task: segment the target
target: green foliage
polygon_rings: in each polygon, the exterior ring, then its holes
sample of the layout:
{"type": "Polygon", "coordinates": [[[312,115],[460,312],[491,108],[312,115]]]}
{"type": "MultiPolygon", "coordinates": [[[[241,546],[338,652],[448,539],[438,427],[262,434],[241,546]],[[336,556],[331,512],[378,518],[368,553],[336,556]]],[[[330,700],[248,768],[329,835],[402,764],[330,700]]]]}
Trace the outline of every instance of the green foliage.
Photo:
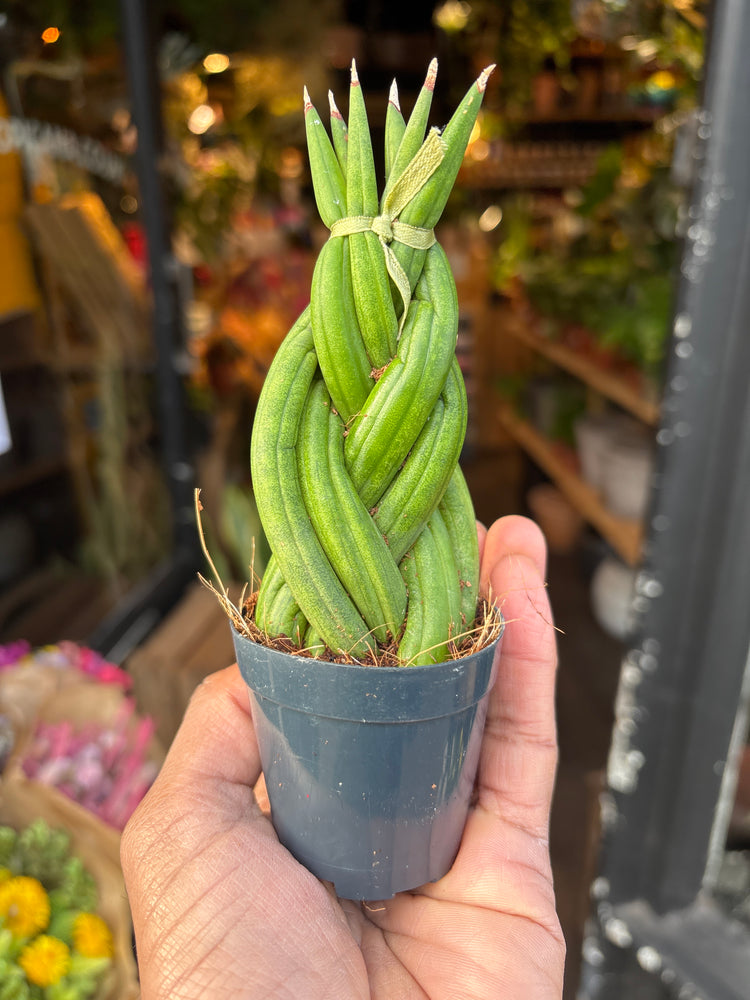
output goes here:
{"type": "Polygon", "coordinates": [[[55,880],[68,857],[70,844],[68,835],[60,830],[54,830],[40,819],[27,826],[19,835],[9,827],[2,828],[2,835],[6,852],[5,866],[15,874],[23,874],[37,879],[47,887],[50,880],[55,880]]]}
{"type": "MultiPolygon", "coordinates": [[[[21,968],[13,961],[0,957],[0,1000],[33,1000],[35,987],[29,984],[21,968]]],[[[37,988],[36,996],[42,996],[37,988]]]]}
{"type": "Polygon", "coordinates": [[[15,876],[21,874],[37,879],[48,891],[53,909],[64,907],[74,907],[79,910],[92,910],[96,907],[97,894],[96,883],[79,858],[70,854],[70,838],[66,832],[51,827],[39,818],[19,833],[6,826],[0,827],[0,866],[8,868],[15,876]]]}
{"type": "Polygon", "coordinates": [[[631,55],[635,63],[663,69],[674,75],[676,85],[680,90],[679,105],[693,107],[698,98],[698,91],[702,79],[705,54],[706,31],[701,26],[701,14],[691,20],[677,9],[677,4],[659,4],[657,12],[649,26],[651,30],[645,32],[631,55]]]}
{"type": "Polygon", "coordinates": [[[97,890],[94,878],[86,869],[78,857],[71,857],[65,862],[57,887],[49,889],[50,902],[53,909],[66,908],[76,908],[82,910],[92,910],[96,907],[97,895],[97,890]]]}
{"type": "Polygon", "coordinates": [[[532,251],[531,232],[531,197],[521,195],[507,202],[503,208],[502,231],[502,240],[493,258],[491,268],[493,284],[502,293],[509,291],[513,280],[519,276],[532,251]]]}
{"type": "Polygon", "coordinates": [[[230,484],[225,488],[222,498],[221,525],[221,535],[224,548],[228,555],[236,579],[246,579],[252,566],[253,576],[262,576],[270,555],[270,551],[260,520],[255,499],[250,489],[236,484],[230,484]]]}
{"type": "Polygon", "coordinates": [[[662,358],[667,335],[678,246],[676,232],[679,207],[684,196],[671,182],[668,165],[661,156],[656,163],[626,159],[620,146],[613,146],[604,152],[598,170],[573,207],[560,210],[569,214],[568,229],[574,234],[566,240],[533,236],[529,198],[512,200],[504,209],[503,240],[492,263],[495,286],[505,291],[513,278],[520,278],[531,303],[541,313],[561,322],[586,326],[605,347],[612,348],[645,369],[654,369],[662,358]]]}
{"type": "Polygon", "coordinates": [[[11,828],[3,825],[0,829],[0,867],[14,871],[16,870],[12,867],[16,849],[17,833],[11,828]]]}
{"type": "Polygon", "coordinates": [[[577,210],[581,216],[590,217],[598,207],[604,204],[615,195],[623,167],[623,151],[621,145],[613,143],[604,150],[598,161],[596,173],[582,192],[582,199],[577,210]]]}
{"type": "Polygon", "coordinates": [[[570,0],[511,0],[507,3],[498,4],[492,0],[480,0],[472,5],[472,23],[479,28],[478,37],[496,39],[493,54],[500,69],[498,87],[506,110],[517,111],[527,105],[531,95],[532,82],[545,65],[552,64],[557,70],[565,70],[569,64],[570,45],[577,33],[573,20],[570,0]]]}
{"type": "Polygon", "coordinates": [[[228,163],[214,173],[192,171],[188,188],[175,190],[173,203],[176,228],[187,236],[203,261],[214,263],[219,258],[237,211],[238,198],[247,197],[248,181],[228,163]]]}
{"type": "Polygon", "coordinates": [[[575,425],[577,421],[586,410],[586,388],[580,381],[573,379],[560,379],[556,389],[556,404],[552,422],[549,432],[549,437],[554,440],[562,442],[572,447],[575,445],[575,425]]]}

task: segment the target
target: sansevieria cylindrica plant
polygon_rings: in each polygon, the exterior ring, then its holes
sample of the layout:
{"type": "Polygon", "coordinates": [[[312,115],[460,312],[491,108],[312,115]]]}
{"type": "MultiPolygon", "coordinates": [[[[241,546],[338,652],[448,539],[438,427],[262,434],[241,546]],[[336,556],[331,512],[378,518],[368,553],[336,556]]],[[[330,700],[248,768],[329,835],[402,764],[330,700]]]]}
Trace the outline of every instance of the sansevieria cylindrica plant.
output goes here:
{"type": "Polygon", "coordinates": [[[457,294],[449,262],[433,233],[458,174],[491,70],[481,73],[443,130],[427,127],[437,68],[433,62],[407,122],[401,112],[394,82],[385,122],[385,185],[380,199],[365,102],[354,65],[352,71],[347,124],[331,97],[330,137],[306,91],[304,97],[307,143],[317,208],[330,234],[316,261],[309,305],[288,333],[268,373],[254,419],[251,452],[252,479],[260,517],[273,554],[262,580],[255,609],[255,625],[269,637],[286,636],[299,649],[362,661],[423,665],[445,660],[474,626],[478,600],[478,547],[473,505],[458,462],[468,420],[465,387],[455,354],[458,320],[457,294]]]}

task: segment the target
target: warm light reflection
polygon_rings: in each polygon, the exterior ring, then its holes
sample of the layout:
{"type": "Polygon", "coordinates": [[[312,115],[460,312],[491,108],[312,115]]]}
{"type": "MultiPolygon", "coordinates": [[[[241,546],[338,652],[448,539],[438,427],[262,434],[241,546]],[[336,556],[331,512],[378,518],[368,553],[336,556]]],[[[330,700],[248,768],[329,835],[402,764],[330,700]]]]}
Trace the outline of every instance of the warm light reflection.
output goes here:
{"type": "Polygon", "coordinates": [[[434,11],[433,20],[436,26],[448,33],[459,32],[465,28],[471,14],[471,6],[464,0],[447,0],[434,11]]]}
{"type": "Polygon", "coordinates": [[[204,134],[216,121],[216,114],[213,108],[206,104],[201,104],[193,110],[188,119],[187,125],[189,130],[196,135],[204,134]]]}
{"type": "Polygon", "coordinates": [[[646,62],[655,57],[658,52],[658,46],[655,40],[651,39],[645,39],[640,41],[635,50],[641,59],[646,62]]]}
{"type": "Polygon", "coordinates": [[[45,44],[52,44],[58,41],[60,34],[60,30],[56,27],[50,26],[43,31],[41,36],[42,40],[45,44]]]}
{"type": "Polygon", "coordinates": [[[221,53],[210,53],[204,58],[203,63],[204,69],[209,73],[215,74],[224,72],[229,66],[230,61],[228,55],[221,53]]]}
{"type": "Polygon", "coordinates": [[[487,159],[490,153],[490,148],[489,143],[485,140],[479,139],[469,147],[468,154],[471,159],[477,162],[481,162],[487,159]]]}
{"type": "Polygon", "coordinates": [[[478,219],[478,225],[481,231],[486,232],[491,232],[499,225],[502,220],[503,215],[502,208],[498,205],[493,204],[487,207],[478,219]]]}
{"type": "Polygon", "coordinates": [[[302,175],[304,162],[301,152],[296,147],[288,147],[281,151],[278,172],[281,177],[287,179],[296,179],[302,175]]]}

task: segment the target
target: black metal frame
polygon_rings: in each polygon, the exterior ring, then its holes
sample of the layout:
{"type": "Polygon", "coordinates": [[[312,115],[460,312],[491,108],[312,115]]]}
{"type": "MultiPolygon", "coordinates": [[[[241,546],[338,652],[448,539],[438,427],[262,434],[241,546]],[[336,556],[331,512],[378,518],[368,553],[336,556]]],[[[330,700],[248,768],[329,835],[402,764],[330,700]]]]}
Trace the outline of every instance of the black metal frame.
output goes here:
{"type": "Polygon", "coordinates": [[[146,0],[121,0],[121,19],[133,117],[138,136],[135,160],[139,187],[140,213],[146,233],[149,261],[149,272],[153,301],[153,324],[157,355],[157,399],[163,461],[173,506],[175,544],[191,546],[196,538],[192,494],[194,476],[187,441],[187,413],[181,369],[185,343],[179,283],[180,268],[172,249],[164,181],[161,171],[164,155],[160,89],[158,79],[153,24],[154,6],[149,7],[146,0]]]}
{"type": "Polygon", "coordinates": [[[599,1000],[660,997],[747,998],[750,985],[750,933],[711,902],[736,780],[736,759],[747,728],[750,566],[750,120],[750,5],[743,0],[718,0],[712,13],[704,95],[695,150],[697,172],[681,269],[658,443],[659,455],[644,562],[637,584],[638,640],[623,662],[608,772],[608,788],[602,799],[603,847],[599,873],[593,885],[594,912],[584,953],[580,996],[599,1000]]]}
{"type": "Polygon", "coordinates": [[[184,353],[183,311],[181,306],[178,263],[172,251],[170,226],[161,167],[163,160],[163,133],[161,113],[161,94],[157,76],[155,35],[152,22],[154,11],[145,0],[121,0],[121,21],[132,108],[138,136],[135,160],[139,186],[141,216],[146,233],[153,307],[153,329],[156,352],[156,401],[162,462],[171,500],[173,527],[173,545],[170,557],[129,593],[110,616],[86,639],[90,646],[117,663],[122,661],[179,599],[201,564],[193,503],[194,471],[189,447],[187,409],[180,360],[184,353]]]}

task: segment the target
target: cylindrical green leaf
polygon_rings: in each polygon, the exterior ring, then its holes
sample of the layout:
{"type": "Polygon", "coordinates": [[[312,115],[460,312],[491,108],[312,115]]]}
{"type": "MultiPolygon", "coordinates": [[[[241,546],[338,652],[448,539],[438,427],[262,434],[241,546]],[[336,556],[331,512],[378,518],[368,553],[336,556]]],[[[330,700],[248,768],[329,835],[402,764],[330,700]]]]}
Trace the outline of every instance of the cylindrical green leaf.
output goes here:
{"type": "Polygon", "coordinates": [[[459,632],[460,610],[460,593],[458,578],[447,529],[440,515],[436,512],[400,565],[408,589],[409,599],[406,627],[399,646],[399,658],[408,665],[416,666],[445,661],[448,655],[448,640],[459,632]]]}
{"type": "Polygon", "coordinates": [[[373,517],[379,529],[387,540],[390,552],[398,562],[414,542],[440,502],[451,478],[454,474],[465,434],[467,411],[465,386],[457,362],[454,362],[440,397],[402,467],[377,504],[373,517]]]}
{"type": "MultiPolygon", "coordinates": [[[[389,362],[395,350],[398,326],[384,254],[378,236],[372,231],[358,233],[348,238],[353,293],[361,337],[365,345],[372,369],[379,369],[389,362]]],[[[350,93],[347,174],[346,178],[348,211],[350,216],[375,217],[378,213],[377,185],[370,133],[364,99],[356,71],[353,66],[350,93]]]]}
{"type": "Polygon", "coordinates": [[[453,654],[452,641],[473,624],[478,583],[478,547],[471,499],[457,463],[466,427],[466,392],[455,354],[458,315],[456,291],[449,263],[432,232],[460,166],[486,81],[484,75],[471,89],[441,136],[434,129],[425,139],[436,69],[433,63],[408,122],[403,120],[394,83],[385,124],[386,190],[380,203],[365,103],[354,66],[347,125],[331,97],[331,139],[305,93],[305,117],[316,202],[332,237],[322,247],[313,275],[310,307],[291,330],[271,366],[256,412],[250,459],[258,510],[273,553],[256,604],[256,622],[270,634],[286,634],[316,655],[325,655],[324,647],[362,659],[396,640],[402,663],[433,663],[453,654]]]}
{"type": "Polygon", "coordinates": [[[255,621],[259,628],[271,636],[286,636],[296,644],[301,644],[307,625],[298,605],[287,584],[276,559],[272,556],[266,567],[258,594],[255,612],[255,621]]]}
{"type": "Polygon", "coordinates": [[[307,309],[285,340],[274,359],[259,400],[255,418],[251,446],[251,470],[259,513],[273,553],[288,584],[304,615],[334,651],[364,656],[371,647],[366,638],[368,629],[332,568],[306,515],[297,468],[296,446],[301,418],[317,364],[307,309]]]}
{"type": "Polygon", "coordinates": [[[393,166],[406,126],[401,110],[398,97],[398,89],[395,79],[391,87],[387,109],[384,140],[385,174],[387,180],[391,174],[393,166]]]}
{"type": "Polygon", "coordinates": [[[406,168],[418,151],[425,138],[432,103],[437,72],[437,60],[432,60],[426,78],[415,103],[408,121],[404,127],[400,143],[393,154],[381,203],[385,201],[394,183],[406,168]]]}
{"type": "Polygon", "coordinates": [[[305,88],[305,123],[308,152],[317,207],[324,224],[330,228],[334,221],[347,215],[345,179],[328,135],[317,111],[311,102],[305,88]]]}
{"type": "Polygon", "coordinates": [[[345,180],[347,171],[348,147],[348,131],[346,123],[341,113],[336,105],[333,93],[329,91],[329,99],[331,130],[334,148],[344,180],[345,180]]]}
{"type": "Polygon", "coordinates": [[[324,550],[339,578],[377,641],[383,643],[400,631],[406,607],[406,591],[397,567],[382,536],[354,488],[344,465],[343,448],[343,426],[339,417],[331,411],[330,397],[322,381],[314,381],[301,422],[297,451],[302,494],[309,517],[324,550]]]}
{"type": "Polygon", "coordinates": [[[479,556],[475,514],[468,487],[460,467],[456,466],[438,509],[447,528],[458,575],[461,592],[461,622],[463,630],[471,629],[474,624],[479,594],[479,556]]]}
{"type": "Polygon", "coordinates": [[[374,384],[371,374],[371,366],[360,331],[355,305],[347,242],[351,236],[329,240],[322,249],[315,266],[312,283],[311,306],[312,329],[319,363],[336,408],[345,421],[360,411],[374,384]]]}

